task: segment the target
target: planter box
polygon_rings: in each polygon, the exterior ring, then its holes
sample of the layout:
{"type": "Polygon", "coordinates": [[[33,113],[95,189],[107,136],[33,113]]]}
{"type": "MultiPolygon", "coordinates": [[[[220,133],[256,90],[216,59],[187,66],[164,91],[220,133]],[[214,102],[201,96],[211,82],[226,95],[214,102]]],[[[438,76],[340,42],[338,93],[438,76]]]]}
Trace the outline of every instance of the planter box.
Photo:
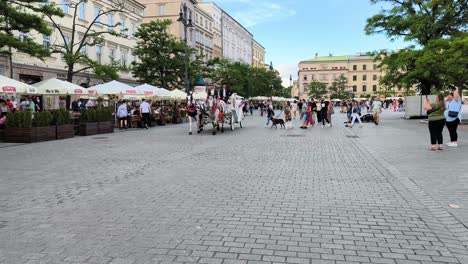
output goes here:
{"type": "Polygon", "coordinates": [[[81,123],[79,127],[79,131],[81,136],[85,136],[96,135],[98,134],[98,122],[94,122],[96,123],[81,123]]]}
{"type": "Polygon", "coordinates": [[[98,134],[113,133],[114,131],[114,125],[112,121],[107,121],[105,122],[98,122],[98,134]]]}
{"type": "Polygon", "coordinates": [[[56,127],[50,126],[52,127],[42,127],[20,128],[6,128],[4,134],[4,138],[5,142],[26,143],[54,140],[56,139],[56,127]]]}
{"type": "Polygon", "coordinates": [[[64,125],[57,125],[56,128],[56,139],[63,139],[70,138],[74,137],[74,133],[75,133],[73,124],[68,124],[64,125]]]}

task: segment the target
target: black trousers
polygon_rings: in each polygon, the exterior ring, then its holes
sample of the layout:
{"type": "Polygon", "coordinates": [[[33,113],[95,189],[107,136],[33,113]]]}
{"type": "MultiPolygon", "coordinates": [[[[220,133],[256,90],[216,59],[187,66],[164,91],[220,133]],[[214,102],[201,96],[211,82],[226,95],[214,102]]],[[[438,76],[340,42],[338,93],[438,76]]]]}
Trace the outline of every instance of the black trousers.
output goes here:
{"type": "Polygon", "coordinates": [[[445,119],[441,120],[431,121],[429,121],[429,125],[428,125],[430,133],[431,144],[433,145],[440,144],[440,145],[443,144],[443,137],[442,133],[445,123],[445,119]]]}
{"type": "Polygon", "coordinates": [[[329,125],[330,123],[330,121],[328,119],[327,112],[322,112],[324,111],[320,112],[321,116],[322,125],[325,126],[325,120],[329,125]]]}
{"type": "Polygon", "coordinates": [[[456,142],[458,138],[457,131],[458,126],[460,122],[460,121],[457,117],[457,119],[451,122],[446,122],[446,125],[450,135],[451,142],[456,142]]]}
{"type": "Polygon", "coordinates": [[[317,111],[319,112],[316,112],[317,118],[317,123],[318,123],[322,122],[322,118],[321,111],[317,111]]]}
{"type": "Polygon", "coordinates": [[[146,125],[150,126],[151,125],[150,114],[151,113],[142,113],[143,125],[143,126],[146,125]]]}

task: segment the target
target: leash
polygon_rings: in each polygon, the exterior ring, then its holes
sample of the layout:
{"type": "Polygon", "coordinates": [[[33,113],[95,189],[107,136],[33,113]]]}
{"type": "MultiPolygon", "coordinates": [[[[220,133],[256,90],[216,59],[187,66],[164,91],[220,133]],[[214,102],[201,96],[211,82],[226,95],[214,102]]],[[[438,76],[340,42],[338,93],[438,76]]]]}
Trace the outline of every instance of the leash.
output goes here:
{"type": "Polygon", "coordinates": [[[278,119],[278,118],[283,112],[283,110],[281,110],[281,112],[273,119],[278,119]]]}

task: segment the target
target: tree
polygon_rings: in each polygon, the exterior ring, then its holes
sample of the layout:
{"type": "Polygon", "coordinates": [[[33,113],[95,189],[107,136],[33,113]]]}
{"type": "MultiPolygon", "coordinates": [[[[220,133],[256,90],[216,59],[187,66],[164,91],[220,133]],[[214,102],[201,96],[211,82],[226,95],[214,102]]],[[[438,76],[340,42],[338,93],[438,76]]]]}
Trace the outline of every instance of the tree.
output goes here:
{"type": "Polygon", "coordinates": [[[13,78],[13,64],[12,60],[13,48],[17,51],[25,53],[35,58],[43,59],[51,54],[49,50],[45,49],[42,44],[38,44],[30,37],[26,35],[32,31],[47,35],[51,35],[51,30],[43,19],[42,14],[50,16],[56,16],[63,17],[63,13],[52,4],[48,5],[43,5],[48,0],[12,0],[4,1],[0,1],[0,55],[6,55],[9,61],[10,77],[13,78]],[[24,34],[19,38],[14,35],[14,32],[20,32],[24,34]]]}
{"type": "MultiPolygon", "coordinates": [[[[399,38],[418,44],[421,48],[417,50],[414,45],[390,54],[385,51],[379,54],[377,58],[383,58],[381,66],[387,72],[382,84],[398,84],[405,87],[418,86],[422,94],[429,94],[432,89],[442,89],[448,85],[447,71],[435,65],[424,63],[428,59],[431,44],[442,39],[450,39],[465,32],[468,24],[468,1],[464,0],[408,0],[404,1],[396,0],[371,0],[372,3],[390,3],[392,7],[388,10],[383,10],[378,14],[368,19],[365,30],[367,34],[383,33],[392,40],[399,38]]],[[[443,60],[449,57],[454,57],[446,53],[456,51],[447,47],[443,54],[439,53],[438,57],[443,60]]],[[[457,44],[466,45],[465,41],[457,44]]],[[[433,50],[432,55],[436,54],[437,50],[433,50]]],[[[458,88],[463,89],[463,85],[458,88]]]]}
{"type": "Polygon", "coordinates": [[[324,83],[314,80],[313,80],[309,83],[308,88],[309,86],[309,91],[308,95],[313,98],[319,98],[327,94],[327,87],[326,83],[324,83]]]}
{"type": "MultiPolygon", "coordinates": [[[[111,8],[107,10],[100,10],[89,22],[83,22],[79,20],[79,9],[84,7],[88,0],[78,0],[74,1],[68,1],[66,4],[71,11],[72,23],[69,27],[63,27],[54,17],[49,14],[45,14],[48,18],[57,32],[63,44],[56,44],[52,45],[52,53],[56,53],[61,54],[64,59],[67,66],[67,81],[72,82],[74,75],[89,69],[95,69],[102,64],[89,58],[86,48],[101,45],[104,41],[104,37],[109,35],[118,36],[123,36],[127,30],[126,28],[118,34],[114,29],[120,25],[120,23],[105,24],[101,22],[102,18],[111,14],[124,12],[124,2],[121,0],[109,0],[111,8]],[[81,64],[79,69],[74,68],[81,64]],[[80,28],[83,30],[78,30],[80,28]]],[[[117,75],[117,62],[113,62],[111,67],[106,68],[107,72],[114,70],[113,76],[117,75]]]]}
{"type": "Polygon", "coordinates": [[[329,89],[331,93],[331,98],[346,99],[350,97],[350,93],[347,89],[347,85],[348,81],[346,77],[342,74],[335,80],[334,80],[329,88],[329,89]]]}
{"type": "MultiPolygon", "coordinates": [[[[177,87],[183,84],[185,77],[185,43],[168,33],[168,28],[172,22],[171,20],[157,20],[146,24],[142,24],[136,33],[137,40],[137,47],[133,53],[139,57],[140,62],[134,62],[132,73],[142,82],[164,87],[177,87]]],[[[193,50],[189,49],[189,57],[193,50]]]]}

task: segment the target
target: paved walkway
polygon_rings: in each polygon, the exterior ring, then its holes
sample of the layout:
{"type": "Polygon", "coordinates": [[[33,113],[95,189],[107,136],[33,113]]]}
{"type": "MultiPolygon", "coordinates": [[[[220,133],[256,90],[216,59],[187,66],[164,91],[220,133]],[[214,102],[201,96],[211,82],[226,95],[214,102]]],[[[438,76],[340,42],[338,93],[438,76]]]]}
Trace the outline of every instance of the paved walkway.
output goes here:
{"type": "Polygon", "coordinates": [[[428,138],[427,127],[414,120],[403,120],[390,113],[384,115],[381,126],[366,124],[363,129],[341,127],[343,115],[335,114],[337,127],[300,130],[267,129],[263,127],[264,120],[256,116],[246,118],[246,127],[215,136],[208,133],[188,136],[186,126],[180,125],[57,141],[7,147],[0,150],[0,263],[293,263],[468,263],[466,213],[468,206],[467,176],[462,161],[468,150],[467,130],[463,127],[459,149],[433,153],[426,151],[428,138]],[[461,205],[461,209],[449,209],[448,203],[461,205]]]}

